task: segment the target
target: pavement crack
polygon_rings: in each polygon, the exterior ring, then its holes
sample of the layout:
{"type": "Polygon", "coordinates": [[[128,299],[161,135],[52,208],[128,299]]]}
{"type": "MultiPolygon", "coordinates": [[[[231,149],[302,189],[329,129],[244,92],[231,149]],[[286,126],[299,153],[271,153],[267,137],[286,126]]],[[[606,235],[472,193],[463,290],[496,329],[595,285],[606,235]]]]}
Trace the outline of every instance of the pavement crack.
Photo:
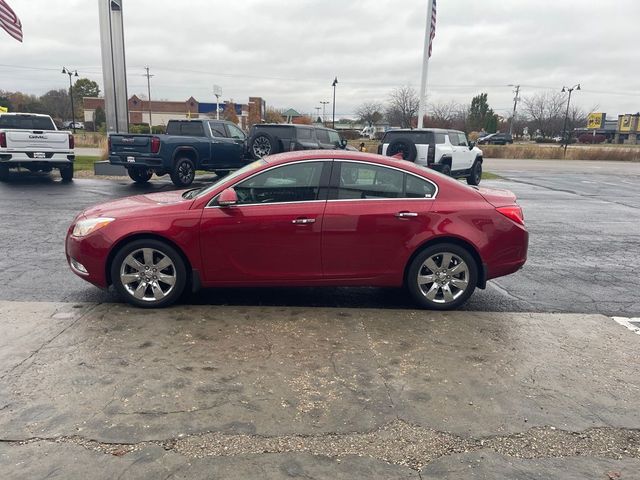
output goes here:
{"type": "Polygon", "coordinates": [[[44,342],[37,348],[32,352],[25,358],[0,377],[0,380],[3,380],[13,373],[17,369],[29,360],[35,357],[42,350],[63,334],[72,327],[74,326],[82,319],[98,307],[101,304],[97,304],[90,307],[84,312],[69,324],[52,337],[44,342]]]}
{"type": "Polygon", "coordinates": [[[104,442],[79,436],[65,436],[49,438],[35,437],[22,440],[0,440],[15,447],[38,443],[71,444],[93,451],[118,457],[153,446],[193,459],[247,455],[301,453],[338,459],[351,456],[367,457],[410,468],[418,472],[426,465],[440,458],[454,454],[490,450],[509,457],[531,459],[573,457],[601,457],[613,459],[640,458],[640,430],[608,427],[598,427],[579,432],[561,430],[551,426],[535,427],[523,432],[501,435],[468,437],[411,424],[401,420],[394,420],[371,431],[356,433],[327,433],[311,435],[289,434],[271,436],[216,432],[183,435],[167,440],[148,440],[131,443],[118,443],[104,442]]]}

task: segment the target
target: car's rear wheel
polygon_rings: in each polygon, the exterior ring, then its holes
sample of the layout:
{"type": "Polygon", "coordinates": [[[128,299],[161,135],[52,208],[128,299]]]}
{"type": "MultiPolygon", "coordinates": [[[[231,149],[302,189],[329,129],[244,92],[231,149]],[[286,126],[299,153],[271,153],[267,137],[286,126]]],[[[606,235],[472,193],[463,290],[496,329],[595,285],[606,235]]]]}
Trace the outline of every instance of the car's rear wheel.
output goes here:
{"type": "Polygon", "coordinates": [[[469,174],[466,179],[469,185],[479,185],[482,177],[482,162],[476,160],[473,165],[469,174]]]}
{"type": "Polygon", "coordinates": [[[386,156],[394,156],[398,154],[402,154],[402,159],[413,162],[417,159],[417,148],[414,142],[409,138],[400,137],[394,140],[388,145],[386,152],[386,156]]]}
{"type": "Polygon", "coordinates": [[[466,302],[476,288],[478,276],[478,268],[472,255],[465,249],[457,245],[448,243],[443,243],[430,246],[419,253],[412,262],[407,273],[406,284],[409,291],[416,302],[424,308],[439,310],[446,310],[455,308],[466,302]]]}
{"type": "Polygon", "coordinates": [[[153,173],[152,170],[145,168],[132,168],[127,169],[129,177],[135,182],[140,184],[148,182],[152,176],[153,173]]]}
{"type": "Polygon", "coordinates": [[[132,305],[145,308],[155,308],[168,306],[175,302],[183,293],[187,280],[187,271],[184,260],[176,250],[164,242],[153,239],[140,239],[125,245],[115,256],[111,265],[111,279],[116,290],[122,298],[132,305]]]}
{"type": "Polygon", "coordinates": [[[186,188],[192,183],[195,177],[195,167],[193,161],[185,157],[177,159],[173,170],[170,175],[174,185],[180,188],[186,188]]]}
{"type": "Polygon", "coordinates": [[[254,159],[259,159],[265,156],[271,155],[279,152],[279,147],[278,143],[273,136],[265,132],[257,134],[251,141],[251,144],[249,149],[251,154],[254,159]]]}
{"type": "Polygon", "coordinates": [[[445,175],[450,176],[451,176],[451,166],[447,163],[446,163],[442,165],[440,172],[445,175]]]}
{"type": "Polygon", "coordinates": [[[67,182],[72,180],[74,175],[74,167],[72,163],[71,165],[60,167],[60,175],[63,181],[67,181],[67,182]]]}

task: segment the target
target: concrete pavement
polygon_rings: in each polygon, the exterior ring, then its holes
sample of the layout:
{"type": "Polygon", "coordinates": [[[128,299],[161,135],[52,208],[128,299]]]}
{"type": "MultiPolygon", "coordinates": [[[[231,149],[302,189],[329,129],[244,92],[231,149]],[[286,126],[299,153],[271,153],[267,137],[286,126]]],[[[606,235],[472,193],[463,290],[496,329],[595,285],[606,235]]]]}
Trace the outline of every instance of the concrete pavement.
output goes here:
{"type": "Polygon", "coordinates": [[[387,478],[433,478],[606,478],[607,471],[621,472],[625,480],[640,472],[640,417],[636,405],[640,390],[640,337],[602,315],[525,314],[314,308],[185,306],[157,311],[136,310],[120,304],[85,304],[1,302],[2,334],[0,338],[0,466],[6,478],[157,478],[387,478]],[[460,471],[477,475],[460,477],[460,471]]]}

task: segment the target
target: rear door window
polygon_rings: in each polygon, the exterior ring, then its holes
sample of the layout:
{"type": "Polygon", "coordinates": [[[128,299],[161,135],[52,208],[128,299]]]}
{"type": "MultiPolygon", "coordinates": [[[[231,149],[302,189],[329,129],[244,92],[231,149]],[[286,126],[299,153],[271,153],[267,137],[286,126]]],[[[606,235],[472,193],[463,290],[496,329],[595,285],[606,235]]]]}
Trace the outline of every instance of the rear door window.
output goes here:
{"type": "Polygon", "coordinates": [[[341,164],[339,185],[337,195],[337,199],[372,199],[401,198],[403,194],[404,174],[400,171],[380,166],[367,164],[344,162],[341,164]]]}
{"type": "Polygon", "coordinates": [[[297,139],[300,140],[312,140],[313,138],[313,130],[310,128],[301,128],[297,129],[297,139]]]}
{"type": "Polygon", "coordinates": [[[226,124],[226,127],[229,133],[230,138],[244,140],[246,137],[245,133],[239,128],[234,125],[228,124],[226,124]]]}
{"type": "Polygon", "coordinates": [[[329,132],[326,130],[320,129],[316,129],[316,134],[317,138],[320,143],[329,144],[330,142],[329,136],[329,132]]]}

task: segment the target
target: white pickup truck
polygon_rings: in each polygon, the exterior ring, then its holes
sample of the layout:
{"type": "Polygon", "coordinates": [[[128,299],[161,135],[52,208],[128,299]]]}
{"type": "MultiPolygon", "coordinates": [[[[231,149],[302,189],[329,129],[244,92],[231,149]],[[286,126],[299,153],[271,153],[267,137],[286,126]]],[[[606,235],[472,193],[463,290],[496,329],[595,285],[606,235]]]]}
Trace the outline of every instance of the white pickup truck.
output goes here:
{"type": "Polygon", "coordinates": [[[58,131],[51,117],[46,115],[27,113],[5,113],[0,115],[0,181],[6,181],[10,180],[9,169],[22,167],[34,172],[50,172],[55,168],[59,169],[63,181],[70,181],[73,177],[75,156],[74,151],[74,137],[67,132],[58,131]]]}

